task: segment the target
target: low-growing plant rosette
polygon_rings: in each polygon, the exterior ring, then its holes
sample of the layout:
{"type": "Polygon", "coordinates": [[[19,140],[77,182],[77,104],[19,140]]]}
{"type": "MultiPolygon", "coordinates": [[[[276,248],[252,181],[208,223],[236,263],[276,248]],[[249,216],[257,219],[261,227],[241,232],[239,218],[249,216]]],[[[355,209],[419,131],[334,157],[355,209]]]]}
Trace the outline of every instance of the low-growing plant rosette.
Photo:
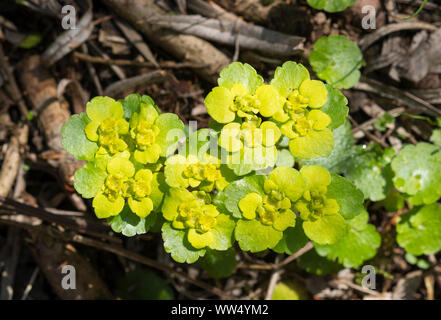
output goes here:
{"type": "Polygon", "coordinates": [[[181,262],[193,263],[205,254],[207,248],[209,249],[223,251],[231,247],[233,242],[233,231],[235,227],[235,222],[230,216],[220,213],[215,205],[211,203],[211,195],[203,191],[192,191],[182,188],[171,188],[164,201],[162,208],[163,215],[166,221],[162,227],[162,234],[165,250],[170,253],[174,260],[181,262]]]}
{"type": "MultiPolygon", "coordinates": [[[[233,182],[217,195],[215,202],[221,208],[238,219],[235,231],[235,236],[242,250],[257,252],[276,247],[283,240],[285,231],[290,232],[296,226],[297,214],[299,215],[301,226],[306,237],[318,244],[333,244],[346,235],[347,229],[347,219],[351,219],[364,212],[363,201],[363,195],[352,183],[337,175],[331,175],[324,167],[314,166],[304,166],[299,171],[293,168],[281,167],[276,168],[266,177],[262,175],[247,176],[237,181],[233,182]],[[345,193],[350,196],[350,200],[346,199],[345,193]]],[[[294,239],[290,241],[297,241],[300,239],[294,239]]]]}
{"type": "Polygon", "coordinates": [[[288,145],[291,153],[294,157],[301,159],[308,159],[328,156],[332,151],[334,144],[334,139],[331,129],[335,129],[343,123],[348,111],[346,105],[347,101],[339,91],[317,80],[311,80],[308,70],[301,65],[293,62],[286,62],[283,66],[276,69],[275,75],[270,84],[264,84],[261,76],[249,65],[235,62],[222,71],[219,80],[219,86],[213,89],[206,97],[205,104],[210,115],[217,123],[219,134],[218,145],[228,153],[226,160],[229,166],[238,175],[245,175],[253,171],[261,170],[275,165],[279,156],[278,144],[285,136],[289,141],[288,145]]]}
{"type": "Polygon", "coordinates": [[[213,119],[209,129],[194,130],[184,125],[176,114],[162,113],[149,96],[133,94],[117,101],[108,97],[95,97],[86,105],[86,113],[72,116],[62,128],[63,147],[78,159],[88,162],[74,174],[75,190],[85,198],[90,200],[97,218],[106,220],[114,231],[129,237],[154,231],[161,234],[165,250],[176,262],[193,263],[199,260],[202,267],[214,277],[226,277],[236,267],[235,241],[243,251],[260,252],[270,249],[279,253],[292,254],[312,240],[316,256],[320,259],[336,260],[345,266],[356,267],[365,260],[371,258],[379,244],[377,234],[367,222],[367,214],[363,205],[364,195],[351,182],[319,165],[307,164],[312,159],[325,159],[334,148],[334,132],[344,124],[348,111],[347,100],[339,90],[311,78],[306,68],[294,62],[287,62],[276,69],[274,77],[268,85],[250,65],[234,62],[222,71],[217,86],[206,96],[205,103],[209,114],[213,119]],[[217,270],[216,263],[225,263],[225,267],[217,270]],[[360,254],[346,254],[347,248],[360,254]],[[367,245],[364,239],[372,239],[372,244],[367,245]]]}
{"type": "Polygon", "coordinates": [[[311,80],[308,70],[302,65],[292,62],[286,62],[283,66],[276,69],[275,75],[270,84],[277,89],[279,99],[283,102],[279,104],[279,108],[267,112],[265,116],[271,116],[279,125],[284,136],[289,137],[289,149],[294,157],[302,159],[309,159],[329,156],[334,146],[334,138],[330,126],[333,120],[331,116],[321,110],[332,96],[328,97],[328,89],[324,83],[318,80],[311,80]]]}
{"type": "Polygon", "coordinates": [[[62,143],[65,149],[79,159],[90,161],[86,165],[76,171],[74,187],[84,198],[93,198],[92,204],[97,217],[101,219],[113,217],[121,213],[125,207],[141,219],[145,218],[155,209],[159,209],[162,199],[164,186],[160,186],[157,169],[162,166],[162,160],[168,153],[173,154],[177,146],[177,142],[184,134],[184,125],[176,115],[167,113],[161,114],[151,98],[147,96],[131,95],[122,100],[118,101],[108,97],[95,97],[86,105],[86,112],[79,115],[73,115],[64,125],[62,129],[62,143]]]}
{"type": "Polygon", "coordinates": [[[209,114],[216,122],[224,124],[232,122],[237,118],[235,117],[251,120],[257,117],[261,103],[255,93],[257,88],[263,83],[263,79],[252,66],[238,62],[234,62],[221,71],[218,81],[218,86],[212,89],[205,99],[205,105],[209,114]]]}

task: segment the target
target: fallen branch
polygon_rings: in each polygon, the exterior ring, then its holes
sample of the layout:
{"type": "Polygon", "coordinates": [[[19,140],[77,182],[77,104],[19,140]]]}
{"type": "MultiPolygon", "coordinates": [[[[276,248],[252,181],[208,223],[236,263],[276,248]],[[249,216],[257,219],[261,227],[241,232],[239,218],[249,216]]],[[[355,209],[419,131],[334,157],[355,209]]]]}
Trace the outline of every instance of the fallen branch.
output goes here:
{"type": "Polygon", "coordinates": [[[290,56],[296,53],[296,47],[305,40],[301,37],[287,35],[279,32],[273,31],[263,27],[250,25],[239,22],[222,21],[217,19],[206,18],[198,15],[153,15],[147,18],[148,22],[165,28],[169,28],[182,33],[193,35],[212,41],[227,45],[234,46],[238,43],[241,49],[258,50],[269,54],[276,55],[290,56]]]}
{"type": "Polygon", "coordinates": [[[45,51],[42,55],[42,61],[49,65],[53,64],[59,60],[73,50],[78,47],[88,39],[92,32],[94,27],[94,23],[92,21],[93,12],[92,9],[92,0],[86,0],[87,5],[87,9],[85,13],[79,20],[76,26],[64,32],[59,36],[55,40],[45,51]]]}
{"type": "Polygon", "coordinates": [[[9,193],[12,188],[18,172],[21,162],[20,147],[27,144],[28,136],[28,126],[24,125],[16,130],[15,134],[11,138],[1,167],[0,176],[0,196],[6,197],[9,193]]]}
{"type": "Polygon", "coordinates": [[[0,209],[9,214],[8,218],[10,219],[18,215],[24,215],[37,218],[48,222],[57,224],[71,230],[81,233],[86,234],[100,238],[102,238],[115,243],[121,243],[120,239],[107,235],[107,227],[99,222],[89,219],[65,215],[55,214],[42,209],[27,205],[28,204],[21,203],[9,198],[1,197],[0,195],[0,209]]]}
{"type": "Polygon", "coordinates": [[[141,75],[126,79],[115,82],[107,87],[104,91],[104,95],[116,98],[119,98],[122,93],[128,89],[131,89],[137,86],[148,83],[151,84],[165,81],[167,79],[171,79],[170,74],[167,74],[165,71],[159,70],[147,73],[141,75]]]}
{"type": "Polygon", "coordinates": [[[44,68],[39,55],[33,55],[26,58],[20,63],[19,68],[20,81],[33,108],[34,113],[43,132],[48,146],[62,156],[57,162],[60,176],[64,185],[69,186],[73,186],[73,175],[76,169],[84,163],[75,159],[65,151],[61,144],[61,129],[64,123],[68,120],[70,113],[67,107],[58,100],[57,84],[55,80],[49,73],[47,68],[44,68]]]}
{"type": "MultiPolygon", "coordinates": [[[[142,62],[130,60],[118,59],[108,59],[89,55],[79,52],[74,52],[74,56],[79,59],[85,61],[93,63],[109,65],[131,66],[136,67],[156,67],[155,63],[149,62],[142,62]]],[[[186,62],[179,63],[172,61],[163,61],[158,63],[159,67],[165,69],[195,68],[201,68],[206,66],[199,66],[192,63],[186,62]]]]}
{"type": "Polygon", "coordinates": [[[377,95],[384,98],[390,99],[394,101],[399,102],[405,105],[418,113],[426,113],[432,116],[441,116],[441,110],[429,103],[406,91],[401,90],[397,88],[391,86],[385,85],[375,80],[370,79],[362,76],[359,83],[352,88],[354,89],[369,92],[377,95]]]}
{"type": "Polygon", "coordinates": [[[242,21],[242,19],[234,14],[223,9],[219,6],[211,1],[209,2],[202,0],[187,0],[187,6],[192,10],[203,16],[210,18],[218,19],[224,21],[236,22],[238,20],[242,21]]]}
{"type": "Polygon", "coordinates": [[[180,60],[190,62],[195,65],[202,66],[206,66],[201,68],[195,68],[194,71],[206,80],[216,84],[218,75],[223,68],[229,64],[229,58],[223,53],[206,41],[190,35],[185,35],[181,34],[155,26],[147,22],[146,17],[165,14],[165,12],[156,4],[154,0],[109,0],[105,2],[116,13],[124,18],[145,35],[149,40],[170,53],[180,60]]]}
{"type": "Polygon", "coordinates": [[[374,32],[368,34],[359,41],[358,44],[363,52],[365,50],[369,47],[374,43],[384,37],[392,33],[400,31],[409,30],[423,30],[434,31],[438,28],[432,24],[421,22],[402,22],[404,23],[389,24],[384,26],[380,28],[374,32]]]}
{"type": "Polygon", "coordinates": [[[68,232],[61,232],[57,229],[49,226],[33,226],[28,223],[6,220],[0,216],[0,223],[12,226],[23,228],[29,231],[38,233],[47,234],[67,242],[73,242],[109,252],[156,269],[178,277],[213,294],[214,295],[224,299],[232,299],[228,295],[221,290],[215,287],[213,287],[201,281],[192,278],[186,274],[137,253],[123,248],[118,245],[112,245],[104,242],[68,232]]]}
{"type": "Polygon", "coordinates": [[[277,1],[273,1],[273,5],[267,6],[263,6],[259,0],[213,0],[229,12],[233,12],[240,16],[243,16],[246,20],[251,21],[258,23],[267,23],[269,14],[274,5],[277,5],[277,1]]]}

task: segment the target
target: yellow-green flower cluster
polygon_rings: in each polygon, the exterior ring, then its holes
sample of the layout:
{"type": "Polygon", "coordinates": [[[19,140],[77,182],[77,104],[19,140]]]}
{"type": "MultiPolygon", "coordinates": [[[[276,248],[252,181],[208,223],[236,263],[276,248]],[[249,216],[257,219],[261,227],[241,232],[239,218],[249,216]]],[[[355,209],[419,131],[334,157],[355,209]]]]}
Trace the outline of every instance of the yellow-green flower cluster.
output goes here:
{"type": "Polygon", "coordinates": [[[300,196],[304,186],[303,180],[298,171],[292,168],[282,167],[275,168],[265,181],[262,189],[260,193],[254,192],[248,194],[238,202],[238,206],[244,218],[248,220],[258,219],[264,225],[272,226],[277,231],[283,231],[289,227],[294,227],[295,223],[295,214],[292,208],[294,203],[300,196]]]}
{"type": "Polygon", "coordinates": [[[131,210],[140,217],[144,218],[149,215],[153,208],[153,203],[149,196],[152,190],[151,183],[154,174],[148,169],[141,169],[135,172],[135,167],[129,159],[130,153],[126,151],[119,154],[110,160],[106,167],[107,175],[101,189],[93,199],[93,204],[97,218],[105,218],[119,214],[122,210],[125,204],[125,198],[131,210]]]}
{"type": "MultiPolygon", "coordinates": [[[[262,188],[254,186],[255,191],[248,193],[238,201],[237,205],[241,214],[240,228],[235,231],[241,247],[253,249],[258,251],[274,247],[281,238],[283,230],[296,225],[296,211],[300,214],[304,231],[310,239],[318,243],[325,244],[333,242],[345,232],[345,221],[339,213],[340,207],[337,201],[328,195],[328,187],[331,183],[331,175],[325,168],[313,165],[301,167],[300,171],[293,168],[281,167],[274,169],[264,181],[262,188]],[[271,239],[251,240],[243,236],[245,228],[254,228],[272,235],[271,239]],[[252,222],[254,220],[259,222],[261,227],[252,222]]],[[[237,189],[230,192],[241,192],[237,189]]]]}
{"type": "Polygon", "coordinates": [[[220,168],[220,160],[207,154],[201,159],[196,156],[191,154],[186,157],[179,154],[171,157],[166,160],[165,165],[164,172],[167,184],[171,187],[182,188],[197,188],[203,191],[210,192],[215,188],[218,190],[223,190],[228,183],[224,176],[222,174],[220,168]]]}
{"type": "MultiPolygon", "coordinates": [[[[274,161],[262,161],[269,166],[273,165],[277,157],[277,151],[274,147],[283,135],[289,139],[289,149],[294,157],[308,159],[328,156],[334,147],[334,138],[332,132],[328,127],[331,123],[331,117],[320,109],[327,103],[328,90],[322,81],[311,80],[308,72],[303,66],[287,62],[282,68],[278,68],[274,78],[270,84],[264,84],[262,79],[253,68],[246,64],[234,63],[224,70],[219,80],[219,86],[214,88],[206,97],[205,102],[208,112],[214,120],[223,125],[218,142],[221,147],[231,153],[239,153],[241,162],[249,162],[249,158],[243,154],[247,153],[252,154],[251,164],[261,161],[262,153],[273,155],[274,161]]],[[[250,168],[257,170],[262,168],[257,165],[250,168]]]]}
{"type": "Polygon", "coordinates": [[[127,144],[122,137],[127,134],[129,129],[129,123],[123,118],[124,112],[121,104],[108,97],[95,97],[92,101],[87,104],[86,111],[87,115],[91,120],[85,128],[85,133],[88,139],[91,141],[97,142],[99,146],[98,155],[104,155],[108,154],[112,155],[118,152],[122,152],[128,148],[127,144]]]}
{"type": "Polygon", "coordinates": [[[296,202],[294,207],[300,213],[300,217],[304,220],[309,220],[314,221],[326,215],[336,214],[339,210],[339,205],[335,199],[330,199],[326,196],[327,192],[327,188],[331,182],[331,176],[325,168],[317,166],[306,166],[300,169],[300,172],[306,181],[305,190],[301,199],[296,202]]]}
{"type": "Polygon", "coordinates": [[[186,236],[188,241],[194,248],[199,249],[212,245],[215,235],[213,231],[217,224],[217,218],[220,214],[216,206],[212,204],[210,195],[202,191],[193,191],[191,192],[186,189],[180,188],[172,188],[165,200],[162,208],[164,217],[166,220],[170,221],[173,228],[181,230],[187,230],[186,236]]]}
{"type": "Polygon", "coordinates": [[[323,82],[316,80],[310,80],[308,71],[302,66],[291,62],[287,62],[279,69],[271,83],[277,90],[279,94],[277,98],[280,102],[278,108],[269,110],[265,115],[270,116],[280,124],[282,133],[290,139],[289,148],[292,154],[297,158],[308,159],[329,156],[334,146],[334,140],[332,132],[328,127],[331,123],[331,117],[319,109],[326,105],[328,92],[326,87],[323,82]]]}
{"type": "Polygon", "coordinates": [[[267,85],[253,68],[247,64],[233,63],[222,71],[217,86],[207,95],[205,102],[208,112],[214,120],[210,130],[184,130],[184,125],[175,114],[161,113],[149,96],[130,95],[119,102],[107,97],[96,97],[87,104],[86,114],[72,116],[63,130],[63,146],[76,156],[89,162],[75,174],[75,188],[86,198],[93,198],[92,204],[98,218],[107,218],[114,231],[129,235],[142,234],[154,227],[160,227],[165,249],[176,261],[193,263],[208,252],[229,250],[237,240],[241,249],[256,252],[283,246],[288,234],[300,226],[308,238],[319,244],[332,244],[345,232],[346,223],[342,215],[341,203],[335,193],[334,176],[320,166],[303,166],[300,170],[294,169],[294,157],[304,159],[328,156],[335,142],[329,126],[334,123],[324,106],[329,105],[328,88],[320,81],[310,79],[308,71],[301,65],[289,62],[277,69],[273,80],[267,85]],[[192,137],[202,136],[209,131],[208,138],[215,137],[214,151],[226,151],[227,158],[205,149],[205,140],[191,143],[192,137]],[[260,169],[271,169],[271,173],[251,174],[260,169]],[[279,161],[278,156],[282,153],[292,161],[279,161]],[[302,221],[296,226],[297,214],[302,221]],[[289,145],[289,150],[276,151],[289,145]]]}
{"type": "Polygon", "coordinates": [[[118,101],[108,97],[95,97],[86,105],[86,114],[72,116],[63,129],[63,144],[71,151],[80,158],[86,159],[90,162],[78,171],[75,177],[75,188],[86,197],[93,198],[93,205],[97,217],[106,218],[117,216],[127,207],[130,212],[141,218],[146,218],[152,211],[162,201],[163,191],[159,190],[158,181],[158,172],[164,161],[160,158],[174,153],[174,145],[178,139],[184,135],[182,123],[175,114],[160,113],[149,96],[130,95],[126,99],[118,101]]]}

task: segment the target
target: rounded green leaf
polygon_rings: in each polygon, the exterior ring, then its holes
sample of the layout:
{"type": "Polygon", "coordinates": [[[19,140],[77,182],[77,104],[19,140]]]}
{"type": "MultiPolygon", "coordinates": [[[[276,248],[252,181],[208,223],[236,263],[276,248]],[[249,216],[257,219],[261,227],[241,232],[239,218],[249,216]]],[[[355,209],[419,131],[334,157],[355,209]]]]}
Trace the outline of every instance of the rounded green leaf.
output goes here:
{"type": "Polygon", "coordinates": [[[348,7],[352,5],[357,1],[355,0],[307,0],[308,4],[312,7],[316,9],[323,10],[330,13],[339,12],[344,10],[348,7]]]}
{"type": "Polygon", "coordinates": [[[248,193],[244,198],[240,200],[238,204],[239,208],[241,211],[244,218],[249,219],[255,219],[256,215],[256,211],[258,207],[262,205],[263,201],[262,197],[260,194],[256,193],[248,193]]]}
{"type": "Polygon", "coordinates": [[[347,231],[346,223],[342,216],[338,214],[331,215],[325,215],[318,219],[313,221],[312,220],[304,221],[303,226],[304,231],[307,237],[313,241],[320,244],[331,244],[335,243],[343,237],[347,231]]]}
{"type": "Polygon", "coordinates": [[[131,94],[125,97],[125,98],[118,101],[122,104],[124,111],[124,118],[129,121],[134,113],[139,113],[140,109],[141,97],[139,94],[131,94]]]}
{"type": "Polygon", "coordinates": [[[347,163],[353,155],[353,149],[355,140],[351,130],[351,126],[348,120],[345,123],[333,131],[335,145],[329,157],[324,157],[312,159],[304,160],[300,161],[302,165],[318,165],[326,168],[329,172],[334,173],[342,173],[345,168],[347,163]]]}
{"type": "Polygon", "coordinates": [[[124,113],[123,107],[120,102],[116,101],[110,97],[98,96],[88,102],[86,106],[86,111],[87,115],[92,121],[96,121],[101,122],[106,119],[111,117],[118,119],[123,117],[124,113]]]}
{"type": "Polygon", "coordinates": [[[259,87],[263,82],[263,78],[259,75],[253,67],[248,64],[243,64],[239,62],[233,62],[228,66],[221,71],[218,81],[219,86],[231,89],[234,84],[240,83],[246,87],[249,93],[253,94],[257,87],[259,87]]]}
{"type": "Polygon", "coordinates": [[[240,139],[240,135],[241,131],[239,123],[233,122],[235,123],[230,123],[225,126],[220,133],[218,144],[224,149],[230,152],[237,152],[244,148],[243,143],[240,139]]]}
{"type": "Polygon", "coordinates": [[[101,189],[107,175],[107,173],[94,162],[88,162],[86,165],[80,168],[75,172],[74,177],[74,186],[77,192],[81,194],[83,198],[89,199],[94,197],[101,189]]]}
{"type": "Polygon", "coordinates": [[[147,105],[152,105],[157,112],[160,113],[161,113],[160,109],[159,108],[155,103],[154,101],[150,96],[146,95],[142,95],[141,98],[141,103],[143,103],[147,105]]]}
{"type": "Polygon", "coordinates": [[[212,249],[221,251],[226,250],[231,247],[234,241],[234,235],[235,221],[228,215],[222,214],[216,215],[216,225],[210,230],[213,236],[211,244],[208,246],[212,249]]]}
{"type": "Polygon", "coordinates": [[[299,93],[304,97],[308,98],[308,106],[311,108],[320,108],[326,103],[327,99],[327,90],[324,83],[318,80],[309,80],[309,79],[302,82],[299,88],[299,93]]]}
{"type": "Polygon", "coordinates": [[[143,218],[147,217],[151,212],[153,209],[153,203],[151,199],[147,197],[143,198],[139,200],[131,197],[129,197],[127,202],[131,210],[140,217],[143,218]]]}
{"type": "Polygon", "coordinates": [[[337,261],[347,268],[357,268],[362,265],[364,261],[368,260],[375,256],[377,250],[381,243],[381,237],[373,225],[367,224],[368,214],[365,210],[365,212],[348,221],[349,230],[342,239],[331,245],[322,245],[316,244],[315,247],[318,254],[326,257],[331,260],[337,261]]]}
{"type": "Polygon", "coordinates": [[[134,155],[135,160],[143,164],[149,164],[147,163],[153,164],[157,162],[160,156],[161,150],[161,146],[157,144],[154,144],[148,147],[143,151],[139,150],[135,150],[134,155]]]}
{"type": "Polygon", "coordinates": [[[406,145],[393,160],[391,164],[395,176],[393,181],[395,186],[398,190],[411,196],[409,200],[411,203],[416,205],[433,203],[439,199],[441,195],[441,149],[434,145],[426,143],[419,143],[416,145],[406,145]]]}
{"type": "Polygon", "coordinates": [[[326,196],[330,199],[335,199],[340,207],[339,214],[346,219],[351,219],[356,216],[364,212],[365,210],[363,203],[364,203],[364,196],[362,192],[355,187],[356,186],[344,178],[335,174],[331,174],[331,183],[328,187],[328,190],[326,196]]]}
{"type": "Polygon", "coordinates": [[[252,148],[245,146],[238,152],[232,153],[227,156],[227,165],[236,175],[241,176],[246,175],[253,171],[262,170],[271,167],[275,166],[277,159],[277,154],[278,152],[275,146],[265,147],[260,144],[252,148]]]}
{"type": "Polygon", "coordinates": [[[159,115],[159,113],[153,104],[141,102],[140,105],[140,111],[139,115],[140,119],[146,120],[147,122],[151,124],[154,123],[154,122],[159,115]]]}
{"type": "Polygon", "coordinates": [[[88,140],[85,134],[85,129],[90,120],[84,112],[80,114],[72,115],[64,125],[63,125],[61,130],[62,142],[61,142],[64,149],[71,154],[76,158],[80,160],[92,160],[95,156],[95,154],[98,149],[97,143],[88,140]]]}
{"type": "Polygon", "coordinates": [[[282,237],[283,233],[274,229],[271,225],[263,225],[260,221],[256,220],[238,220],[235,231],[235,237],[238,242],[241,249],[245,251],[255,252],[259,252],[267,249],[275,247],[282,237]]]}
{"type": "Polygon", "coordinates": [[[320,108],[321,111],[329,115],[331,119],[331,124],[327,127],[332,130],[333,130],[341,126],[345,121],[347,117],[349,110],[347,106],[348,102],[347,98],[337,89],[333,88],[331,85],[327,84],[326,86],[328,93],[326,102],[324,106],[320,108]]]}
{"type": "Polygon", "coordinates": [[[329,172],[325,168],[318,166],[313,165],[311,166],[303,166],[300,170],[300,174],[305,180],[305,186],[306,190],[314,189],[319,190],[324,187],[327,187],[331,182],[331,176],[329,172]]]}
{"type": "Polygon", "coordinates": [[[327,128],[321,131],[311,131],[308,135],[290,140],[289,145],[289,149],[293,156],[297,158],[306,159],[319,158],[324,157],[328,157],[331,153],[334,147],[334,137],[331,130],[327,128]]]}
{"type": "Polygon", "coordinates": [[[121,233],[125,236],[130,237],[137,235],[143,234],[147,233],[150,229],[155,223],[157,218],[157,214],[153,213],[149,214],[146,218],[141,218],[131,211],[128,205],[125,206],[119,215],[112,217],[108,218],[108,222],[114,232],[121,233]]]}
{"type": "Polygon", "coordinates": [[[135,172],[135,168],[131,161],[125,158],[120,157],[116,157],[114,158],[108,162],[107,166],[107,170],[110,174],[121,175],[125,177],[131,177],[133,176],[135,172]]]}
{"type": "Polygon", "coordinates": [[[197,261],[200,257],[204,256],[206,249],[196,249],[188,242],[187,238],[187,234],[186,230],[177,230],[172,227],[170,222],[165,222],[162,227],[162,239],[163,237],[165,251],[170,254],[173,259],[177,262],[182,263],[193,263],[197,261]]]}
{"type": "Polygon", "coordinates": [[[276,68],[274,77],[271,82],[271,85],[274,86],[282,97],[287,97],[294,90],[299,88],[301,83],[306,80],[310,78],[308,70],[302,65],[291,61],[287,61],[280,67],[276,68]]]}
{"type": "Polygon", "coordinates": [[[211,154],[215,157],[217,157],[218,148],[217,137],[217,133],[213,129],[203,128],[196,131],[189,132],[187,135],[188,137],[184,146],[179,149],[179,154],[185,157],[192,155],[197,156],[200,161],[206,159],[206,154],[211,154]]]}
{"type": "Polygon", "coordinates": [[[293,202],[297,200],[302,196],[305,189],[305,181],[299,171],[293,168],[281,167],[276,167],[271,173],[268,178],[274,182],[278,186],[280,191],[284,192],[289,199],[293,202]]]}
{"type": "Polygon", "coordinates": [[[438,252],[441,248],[441,206],[436,203],[435,203],[421,207],[417,207],[403,215],[400,219],[397,226],[397,241],[400,246],[405,248],[407,252],[417,256],[423,254],[429,255],[438,252]]]}
{"type": "Polygon", "coordinates": [[[167,184],[171,187],[179,188],[180,187],[185,188],[189,186],[188,178],[184,177],[183,173],[187,166],[187,159],[183,156],[178,154],[168,158],[165,163],[164,173],[167,184]]]}
{"type": "Polygon", "coordinates": [[[279,211],[275,218],[273,222],[273,226],[276,230],[284,232],[288,227],[294,227],[296,222],[296,214],[290,209],[286,209],[288,210],[283,210],[279,211]]]}
{"type": "Polygon", "coordinates": [[[366,199],[369,199],[373,201],[379,201],[385,199],[388,192],[391,186],[391,180],[389,176],[390,170],[390,166],[384,167],[379,163],[377,159],[379,155],[374,151],[365,151],[362,148],[363,152],[361,154],[357,154],[346,162],[346,166],[344,170],[345,177],[356,185],[363,193],[366,199]]]}
{"type": "Polygon", "coordinates": [[[325,80],[334,87],[348,89],[354,86],[358,81],[360,77],[360,73],[359,69],[362,65],[363,61],[363,57],[361,51],[355,43],[347,39],[347,37],[342,35],[331,35],[322,37],[314,44],[314,48],[310,55],[309,60],[314,70],[319,78],[325,80]]]}
{"type": "Polygon", "coordinates": [[[242,214],[238,205],[240,200],[242,200],[247,194],[252,193],[256,193],[262,195],[264,194],[263,189],[263,185],[265,180],[265,176],[259,175],[254,175],[252,176],[248,176],[242,179],[233,182],[228,185],[223,191],[219,192],[215,199],[215,203],[218,204],[220,199],[224,200],[224,204],[226,209],[233,214],[234,217],[238,218],[242,218],[242,214]]]}
{"type": "Polygon", "coordinates": [[[202,249],[207,247],[212,241],[213,236],[212,235],[211,230],[207,232],[203,233],[199,233],[194,229],[188,229],[187,232],[187,239],[193,248],[198,249],[202,249]]]}
{"type": "Polygon", "coordinates": [[[176,151],[178,144],[178,140],[185,136],[184,129],[184,125],[176,114],[168,113],[160,114],[154,123],[160,130],[159,134],[156,137],[156,143],[161,147],[161,151],[160,155],[164,157],[171,155],[176,151]]]}
{"type": "Polygon", "coordinates": [[[231,110],[231,106],[233,105],[233,96],[227,88],[223,87],[215,87],[206,97],[204,102],[207,109],[208,114],[215,120],[219,123],[227,123],[232,122],[235,118],[236,113],[231,110]]]}

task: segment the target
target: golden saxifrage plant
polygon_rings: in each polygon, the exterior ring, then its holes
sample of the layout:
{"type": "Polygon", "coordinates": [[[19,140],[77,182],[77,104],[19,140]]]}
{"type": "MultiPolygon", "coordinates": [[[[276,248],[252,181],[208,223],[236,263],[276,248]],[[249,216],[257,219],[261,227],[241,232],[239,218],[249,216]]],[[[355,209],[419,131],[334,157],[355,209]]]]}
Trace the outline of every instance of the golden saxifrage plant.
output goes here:
{"type": "Polygon", "coordinates": [[[107,220],[113,230],[129,236],[151,232],[161,233],[165,249],[176,262],[194,263],[201,258],[201,266],[211,269],[217,265],[233,269],[235,264],[234,243],[237,242],[241,250],[256,252],[270,249],[280,253],[292,254],[309,241],[314,242],[316,258],[335,260],[346,266],[357,266],[374,255],[380,243],[380,238],[374,227],[367,223],[367,213],[363,204],[364,195],[353,183],[317,164],[311,163],[317,159],[327,159],[334,150],[334,132],[345,125],[348,110],[346,99],[339,90],[318,80],[313,80],[305,67],[294,62],[287,62],[276,69],[273,79],[267,84],[250,65],[234,62],[221,72],[218,83],[205,98],[205,105],[212,119],[210,127],[193,131],[174,114],[161,112],[149,96],[133,94],[119,101],[106,97],[95,97],[87,104],[86,113],[71,116],[62,129],[63,147],[80,160],[86,160],[87,164],[75,172],[75,189],[85,198],[90,198],[97,218],[107,220]]]}

